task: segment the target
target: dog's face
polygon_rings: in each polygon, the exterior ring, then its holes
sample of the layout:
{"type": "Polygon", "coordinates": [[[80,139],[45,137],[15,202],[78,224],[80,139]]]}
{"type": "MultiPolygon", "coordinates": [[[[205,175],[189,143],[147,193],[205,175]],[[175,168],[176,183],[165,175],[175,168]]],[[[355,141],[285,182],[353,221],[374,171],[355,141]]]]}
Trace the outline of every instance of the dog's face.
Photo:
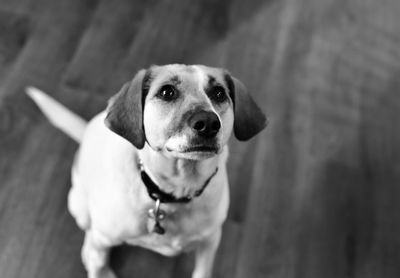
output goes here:
{"type": "Polygon", "coordinates": [[[143,116],[144,129],[147,141],[152,148],[179,157],[194,159],[207,158],[218,153],[228,140],[233,128],[234,117],[233,110],[233,103],[229,95],[229,90],[221,70],[198,66],[171,65],[153,69],[150,75],[149,89],[145,101],[143,116]]]}
{"type": "Polygon", "coordinates": [[[119,93],[110,100],[106,122],[107,126],[113,131],[127,139],[138,148],[142,148],[146,140],[150,147],[169,156],[198,160],[208,158],[219,153],[227,142],[233,129],[237,138],[241,140],[247,140],[264,128],[266,124],[266,119],[239,81],[229,75],[225,70],[203,66],[167,65],[165,66],[154,66],[147,70],[140,71],[130,83],[125,84],[119,93]]]}

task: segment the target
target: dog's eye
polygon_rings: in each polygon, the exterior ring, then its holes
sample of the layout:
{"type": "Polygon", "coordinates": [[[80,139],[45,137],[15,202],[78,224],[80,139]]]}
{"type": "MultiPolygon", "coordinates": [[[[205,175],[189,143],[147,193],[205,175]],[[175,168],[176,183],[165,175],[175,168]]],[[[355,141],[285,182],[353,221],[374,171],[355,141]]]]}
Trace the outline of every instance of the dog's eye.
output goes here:
{"type": "Polygon", "coordinates": [[[157,96],[161,99],[165,101],[170,101],[175,100],[178,96],[178,94],[175,88],[171,85],[164,85],[159,91],[157,94],[157,96]]]}
{"type": "Polygon", "coordinates": [[[218,103],[222,103],[222,102],[226,101],[227,97],[226,93],[224,88],[220,86],[215,86],[217,87],[212,88],[208,95],[209,95],[210,99],[218,103]]]}

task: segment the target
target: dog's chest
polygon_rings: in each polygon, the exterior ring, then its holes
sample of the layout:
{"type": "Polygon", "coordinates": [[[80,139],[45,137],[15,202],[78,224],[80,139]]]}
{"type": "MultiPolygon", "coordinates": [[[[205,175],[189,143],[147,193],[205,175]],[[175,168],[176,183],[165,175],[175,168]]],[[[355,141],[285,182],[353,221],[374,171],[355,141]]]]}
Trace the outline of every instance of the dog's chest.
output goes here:
{"type": "Polygon", "coordinates": [[[199,236],[197,237],[189,237],[186,235],[172,235],[166,234],[162,235],[154,233],[148,233],[136,238],[127,239],[126,243],[133,245],[140,246],[154,251],[166,256],[173,256],[183,252],[191,250],[193,246],[203,238],[199,236]]]}
{"type": "Polygon", "coordinates": [[[126,235],[125,242],[129,244],[141,246],[168,256],[175,255],[183,251],[187,251],[207,236],[220,224],[220,220],[212,213],[202,210],[200,210],[196,207],[185,207],[185,205],[172,205],[174,206],[164,208],[165,212],[165,218],[159,223],[165,230],[165,234],[158,234],[153,231],[154,219],[148,216],[141,218],[140,225],[141,234],[132,235],[126,235]]]}

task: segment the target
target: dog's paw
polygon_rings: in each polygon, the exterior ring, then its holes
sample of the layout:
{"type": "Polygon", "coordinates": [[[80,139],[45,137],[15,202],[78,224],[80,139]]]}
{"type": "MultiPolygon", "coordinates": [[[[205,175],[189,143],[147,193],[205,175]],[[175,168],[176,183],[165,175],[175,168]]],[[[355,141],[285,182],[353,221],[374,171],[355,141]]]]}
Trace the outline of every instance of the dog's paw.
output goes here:
{"type": "Polygon", "coordinates": [[[88,271],[88,278],[117,278],[117,277],[113,271],[108,267],[104,267],[99,270],[93,271],[88,271]]]}
{"type": "Polygon", "coordinates": [[[117,277],[113,271],[108,267],[104,267],[99,271],[98,275],[99,273],[99,275],[95,277],[97,278],[117,278],[117,277]]]}

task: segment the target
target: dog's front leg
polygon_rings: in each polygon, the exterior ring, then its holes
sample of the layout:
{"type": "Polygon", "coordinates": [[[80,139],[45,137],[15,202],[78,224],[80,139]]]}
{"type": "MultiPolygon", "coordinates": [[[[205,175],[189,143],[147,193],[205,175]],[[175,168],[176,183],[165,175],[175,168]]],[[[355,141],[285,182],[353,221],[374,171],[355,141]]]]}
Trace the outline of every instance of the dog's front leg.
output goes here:
{"type": "Polygon", "coordinates": [[[82,249],[82,260],[84,264],[88,274],[88,278],[116,278],[116,276],[113,272],[108,265],[108,261],[109,253],[111,245],[106,239],[99,234],[91,230],[87,230],[85,236],[84,243],[82,249]]]}
{"type": "Polygon", "coordinates": [[[203,242],[202,241],[195,251],[195,268],[193,273],[192,278],[210,278],[212,274],[212,270],[214,262],[215,255],[220,242],[222,230],[221,228],[217,228],[219,229],[209,237],[203,242]]]}

